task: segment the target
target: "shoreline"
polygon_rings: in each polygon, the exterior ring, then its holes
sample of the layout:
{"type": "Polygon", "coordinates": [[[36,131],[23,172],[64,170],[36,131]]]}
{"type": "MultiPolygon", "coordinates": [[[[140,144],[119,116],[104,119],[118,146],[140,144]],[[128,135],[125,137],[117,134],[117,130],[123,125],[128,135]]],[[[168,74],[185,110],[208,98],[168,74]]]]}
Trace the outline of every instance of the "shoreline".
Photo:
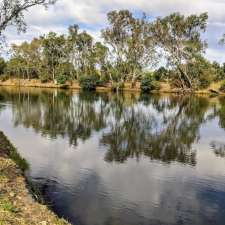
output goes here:
{"type": "MultiPolygon", "coordinates": [[[[42,83],[40,80],[36,79],[25,80],[21,79],[9,79],[5,81],[0,81],[0,86],[21,87],[45,88],[68,89],[79,90],[83,89],[80,86],[78,81],[75,81],[61,85],[60,84],[56,84],[53,82],[42,83]]],[[[190,91],[186,92],[182,90],[173,88],[171,88],[169,84],[165,82],[160,82],[160,88],[159,90],[150,92],[151,93],[158,93],[158,94],[162,93],[171,94],[206,94],[213,95],[211,94],[218,95],[225,95],[225,93],[219,91],[220,86],[221,82],[211,84],[207,89],[205,89],[194,91],[190,91]]],[[[141,92],[140,86],[140,82],[135,83],[137,84],[133,88],[130,82],[126,82],[121,90],[121,91],[140,92],[141,92]]],[[[112,91],[110,84],[105,86],[100,86],[96,87],[96,91],[112,91]]]]}
{"type": "Polygon", "coordinates": [[[58,218],[46,205],[43,205],[34,200],[30,191],[30,186],[25,177],[25,172],[29,167],[28,163],[22,158],[20,156],[16,149],[10,142],[3,132],[0,131],[0,224],[6,224],[15,225],[19,224],[28,225],[32,224],[49,225],[69,225],[69,223],[63,219],[58,218]]]}

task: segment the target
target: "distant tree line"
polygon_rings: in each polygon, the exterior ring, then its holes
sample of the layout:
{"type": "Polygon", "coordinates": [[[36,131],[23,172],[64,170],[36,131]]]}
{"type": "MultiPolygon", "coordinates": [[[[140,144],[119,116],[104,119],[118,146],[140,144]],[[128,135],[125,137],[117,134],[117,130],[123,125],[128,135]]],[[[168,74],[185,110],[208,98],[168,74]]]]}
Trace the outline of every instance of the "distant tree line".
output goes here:
{"type": "MultiPolygon", "coordinates": [[[[102,42],[95,42],[94,38],[85,31],[81,31],[77,25],[69,26],[67,35],[62,35],[52,32],[40,37],[34,39],[30,42],[24,42],[20,45],[12,44],[10,59],[6,62],[2,57],[0,60],[0,73],[3,80],[12,77],[27,79],[37,78],[44,82],[52,81],[62,84],[74,80],[78,80],[83,88],[90,89],[95,89],[96,86],[111,84],[113,89],[117,89],[122,88],[125,82],[130,82],[134,86],[137,81],[141,81],[141,87],[143,91],[149,91],[159,88],[159,81],[166,81],[171,83],[175,87],[184,90],[193,90],[206,88],[213,82],[225,80],[225,63],[222,65],[216,62],[211,63],[204,57],[204,53],[207,47],[207,42],[201,38],[206,29],[208,16],[206,12],[199,15],[184,16],[179,13],[174,13],[168,16],[151,20],[144,14],[136,19],[129,10],[120,10],[107,13],[108,22],[108,26],[101,31],[102,42]]],[[[225,91],[225,84],[223,81],[221,89],[225,91]]],[[[225,43],[225,38],[222,38],[221,44],[225,43]]]]}

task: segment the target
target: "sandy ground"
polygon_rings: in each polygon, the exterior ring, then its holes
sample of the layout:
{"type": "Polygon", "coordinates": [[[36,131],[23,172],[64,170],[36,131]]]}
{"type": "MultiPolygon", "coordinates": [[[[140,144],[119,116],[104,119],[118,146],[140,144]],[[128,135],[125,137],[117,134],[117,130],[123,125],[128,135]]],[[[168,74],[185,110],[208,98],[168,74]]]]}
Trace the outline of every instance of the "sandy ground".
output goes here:
{"type": "MultiPolygon", "coordinates": [[[[42,84],[40,80],[36,79],[25,80],[21,79],[11,79],[4,81],[0,81],[0,86],[4,86],[27,87],[51,88],[60,88],[77,89],[77,90],[81,89],[81,88],[78,81],[69,82],[63,85],[58,85],[53,82],[43,83],[42,84]]],[[[214,93],[221,94],[219,90],[220,86],[221,86],[221,82],[216,82],[218,83],[213,83],[206,89],[195,91],[195,93],[200,94],[210,94],[214,93]]],[[[168,83],[164,82],[160,82],[160,90],[153,92],[162,93],[178,93],[183,92],[179,89],[171,88],[172,87],[168,83]]],[[[123,87],[123,91],[131,91],[140,92],[140,82],[136,82],[136,84],[133,88],[131,84],[132,83],[126,82],[123,87]]],[[[111,90],[111,89],[110,85],[106,85],[105,87],[96,87],[97,91],[111,90]]]]}

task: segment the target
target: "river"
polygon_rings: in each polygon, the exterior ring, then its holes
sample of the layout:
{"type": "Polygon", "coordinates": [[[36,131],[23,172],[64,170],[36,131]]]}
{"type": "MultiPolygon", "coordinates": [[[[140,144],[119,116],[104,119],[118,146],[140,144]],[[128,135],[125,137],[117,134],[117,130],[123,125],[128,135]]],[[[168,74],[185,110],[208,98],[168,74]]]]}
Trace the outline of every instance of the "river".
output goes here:
{"type": "Polygon", "coordinates": [[[0,128],[18,149],[22,157],[26,159],[30,165],[27,175],[33,184],[40,192],[45,200],[55,213],[76,225],[207,225],[223,225],[225,220],[225,98],[209,96],[149,95],[128,92],[123,94],[105,93],[88,93],[69,90],[19,88],[12,88],[0,87],[0,128]]]}

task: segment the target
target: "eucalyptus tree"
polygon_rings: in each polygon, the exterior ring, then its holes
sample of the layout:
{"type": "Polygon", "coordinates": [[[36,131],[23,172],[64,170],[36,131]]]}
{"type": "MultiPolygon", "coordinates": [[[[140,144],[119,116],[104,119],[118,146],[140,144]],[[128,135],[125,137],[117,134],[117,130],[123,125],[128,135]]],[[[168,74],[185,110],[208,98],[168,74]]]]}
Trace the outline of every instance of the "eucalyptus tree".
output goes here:
{"type": "Polygon", "coordinates": [[[154,61],[155,49],[151,37],[146,16],[144,14],[141,19],[135,18],[131,12],[127,10],[123,10],[119,11],[112,11],[108,13],[108,19],[109,25],[106,29],[102,30],[102,36],[106,44],[109,45],[109,49],[111,50],[112,61],[113,61],[120,75],[120,79],[122,82],[127,79],[131,79],[133,83],[140,74],[143,68],[150,65],[154,61]]]}
{"type": "Polygon", "coordinates": [[[51,4],[55,3],[56,0],[1,0],[0,5],[0,36],[2,36],[2,32],[10,25],[14,25],[17,27],[18,31],[25,31],[26,25],[25,21],[24,20],[24,12],[30,8],[37,5],[41,5],[46,7],[51,4]]]}
{"type": "Polygon", "coordinates": [[[13,44],[12,47],[12,57],[15,59],[22,59],[23,65],[23,70],[26,75],[26,78],[30,79],[31,78],[38,77],[39,74],[40,76],[41,70],[41,63],[42,65],[41,58],[42,54],[41,45],[41,40],[39,39],[34,38],[30,43],[26,42],[26,41],[19,45],[13,44]]]}
{"type": "Polygon", "coordinates": [[[219,80],[223,80],[225,77],[225,75],[223,66],[222,66],[217,62],[215,60],[212,64],[212,67],[214,71],[215,80],[217,81],[219,80]]]}
{"type": "Polygon", "coordinates": [[[10,70],[9,72],[14,71],[9,67],[17,66],[18,70],[18,76],[23,79],[28,78],[29,74],[28,62],[25,60],[28,58],[27,55],[28,45],[30,45],[26,42],[24,42],[20,45],[12,44],[12,59],[14,59],[10,61],[8,68],[10,70]]]}
{"type": "Polygon", "coordinates": [[[84,75],[86,76],[91,74],[94,70],[94,61],[92,57],[94,41],[93,42],[93,37],[85,31],[82,32],[78,34],[77,42],[77,46],[78,56],[77,60],[79,64],[79,67],[80,75],[84,75]]]}
{"type": "Polygon", "coordinates": [[[92,56],[94,60],[95,66],[96,69],[99,70],[101,77],[104,76],[107,71],[107,66],[109,62],[108,55],[108,53],[109,49],[104,45],[100,42],[96,42],[93,47],[92,56]]]}
{"type": "Polygon", "coordinates": [[[0,75],[3,74],[7,64],[6,63],[3,57],[2,59],[0,56],[0,75]]]}
{"type": "Polygon", "coordinates": [[[80,32],[79,30],[79,26],[75,24],[75,25],[70,26],[68,30],[67,43],[67,47],[68,59],[70,63],[72,63],[77,73],[77,78],[82,74],[88,74],[91,66],[90,67],[91,55],[92,57],[93,44],[94,42],[92,36],[85,31],[80,32]]]}
{"type": "Polygon", "coordinates": [[[180,87],[184,89],[192,89],[194,85],[193,84],[193,78],[190,73],[187,73],[187,65],[190,63],[194,63],[202,54],[207,46],[206,42],[201,39],[201,33],[205,32],[206,29],[208,16],[207,13],[203,13],[198,16],[196,15],[191,15],[186,17],[178,13],[174,13],[170,15],[163,18],[157,18],[150,26],[155,43],[162,52],[166,59],[168,64],[172,69],[178,71],[172,75],[176,74],[180,84],[180,87]]]}
{"type": "Polygon", "coordinates": [[[24,70],[26,63],[23,58],[19,57],[13,57],[7,62],[7,66],[5,70],[5,74],[7,74],[9,76],[20,78],[24,78],[25,80],[26,73],[25,75],[25,70],[24,70]]]}
{"type": "Polygon", "coordinates": [[[42,37],[41,36],[43,50],[44,62],[46,64],[47,70],[52,76],[51,79],[54,80],[56,79],[57,68],[62,64],[66,62],[67,58],[67,54],[65,50],[66,48],[66,39],[64,35],[57,35],[56,33],[52,32],[49,33],[49,34],[42,37]]]}
{"type": "MultiPolygon", "coordinates": [[[[73,66],[73,71],[71,68],[70,75],[73,76],[74,69],[78,70],[79,66],[79,62],[78,61],[79,57],[79,53],[77,47],[78,36],[79,26],[75,24],[76,25],[73,25],[69,26],[68,30],[67,45],[67,54],[68,60],[73,66]]],[[[78,76],[74,77],[77,78],[77,77],[78,76]]]]}

